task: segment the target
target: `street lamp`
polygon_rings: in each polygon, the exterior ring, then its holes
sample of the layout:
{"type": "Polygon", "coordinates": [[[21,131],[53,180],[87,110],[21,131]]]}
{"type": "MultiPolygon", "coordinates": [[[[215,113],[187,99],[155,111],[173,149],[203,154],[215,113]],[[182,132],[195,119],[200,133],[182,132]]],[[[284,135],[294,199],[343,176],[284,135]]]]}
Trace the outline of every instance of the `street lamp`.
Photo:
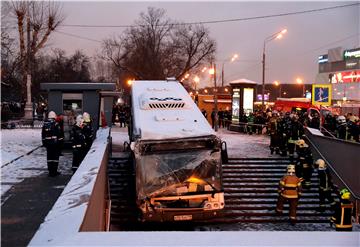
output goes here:
{"type": "Polygon", "coordinates": [[[265,85],[265,53],[266,43],[271,41],[275,39],[281,39],[283,36],[287,31],[287,29],[285,29],[281,31],[273,34],[269,36],[264,40],[263,51],[263,56],[262,63],[263,67],[262,72],[262,107],[264,110],[264,103],[265,85]]]}
{"type": "Polygon", "coordinates": [[[303,97],[305,93],[304,90],[305,92],[305,87],[302,79],[301,78],[297,78],[296,81],[298,84],[302,85],[302,95],[303,97]]]}
{"type": "Polygon", "coordinates": [[[279,97],[281,97],[281,85],[279,81],[274,81],[274,85],[277,87],[279,87],[279,97]]]}
{"type": "Polygon", "coordinates": [[[216,64],[214,63],[213,67],[209,69],[209,74],[213,77],[214,83],[214,113],[215,111],[214,125],[215,131],[218,131],[218,112],[217,91],[216,74],[216,64]]]}
{"type": "Polygon", "coordinates": [[[197,90],[197,84],[200,82],[200,78],[197,76],[194,77],[195,91],[197,90]]]}
{"type": "MultiPolygon", "coordinates": [[[[226,62],[226,59],[222,64],[222,76],[221,74],[222,82],[222,88],[224,85],[224,66],[226,62]]],[[[234,62],[239,56],[238,54],[234,54],[230,60],[230,62],[234,62]]]]}

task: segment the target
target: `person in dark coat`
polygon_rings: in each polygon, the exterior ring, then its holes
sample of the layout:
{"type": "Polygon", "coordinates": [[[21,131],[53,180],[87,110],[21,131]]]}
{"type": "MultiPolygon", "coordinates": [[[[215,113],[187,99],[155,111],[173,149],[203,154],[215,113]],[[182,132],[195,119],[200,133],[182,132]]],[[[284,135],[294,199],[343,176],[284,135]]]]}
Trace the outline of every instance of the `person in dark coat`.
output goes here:
{"type": "Polygon", "coordinates": [[[319,187],[319,198],[320,204],[318,210],[318,211],[322,212],[324,211],[326,206],[325,201],[325,199],[327,199],[330,205],[332,210],[334,210],[335,202],[333,197],[332,196],[332,191],[333,185],[331,177],[324,160],[320,159],[316,160],[316,164],[318,167],[319,187]]]}
{"type": "Polygon", "coordinates": [[[297,148],[298,160],[297,164],[296,171],[297,176],[303,179],[303,183],[302,183],[304,188],[310,188],[311,184],[311,178],[313,170],[313,159],[312,155],[311,150],[308,145],[307,145],[303,139],[300,139],[300,140],[296,142],[297,148]]]}
{"type": "Polygon", "coordinates": [[[93,132],[92,121],[89,113],[85,112],[83,114],[83,133],[85,137],[85,152],[87,153],[90,149],[93,142],[94,137],[93,132]]]}
{"type": "Polygon", "coordinates": [[[61,144],[63,137],[61,133],[61,129],[60,125],[56,121],[56,115],[54,111],[50,111],[48,115],[48,119],[44,123],[42,129],[42,141],[47,151],[47,164],[50,177],[54,177],[60,174],[57,170],[58,168],[60,151],[61,149],[61,144]]]}
{"type": "Polygon", "coordinates": [[[76,122],[72,129],[71,136],[73,152],[73,156],[72,169],[74,173],[78,168],[80,165],[86,154],[86,138],[83,132],[83,119],[82,115],[78,115],[76,119],[76,122]]]}

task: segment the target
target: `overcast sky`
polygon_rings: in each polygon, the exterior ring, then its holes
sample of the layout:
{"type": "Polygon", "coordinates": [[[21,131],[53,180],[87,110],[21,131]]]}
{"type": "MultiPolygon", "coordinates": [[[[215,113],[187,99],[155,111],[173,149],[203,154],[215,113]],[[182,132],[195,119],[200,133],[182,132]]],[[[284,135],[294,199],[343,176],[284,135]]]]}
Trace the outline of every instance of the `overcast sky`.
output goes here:
{"type": "MultiPolygon", "coordinates": [[[[317,59],[318,55],[325,54],[329,48],[341,46],[345,49],[360,47],[360,29],[360,6],[354,6],[318,12],[254,20],[212,24],[206,24],[211,36],[217,41],[217,56],[219,67],[222,59],[229,58],[235,53],[240,54],[237,62],[225,64],[225,75],[226,81],[243,78],[261,82],[262,68],[261,63],[263,42],[266,37],[284,28],[288,30],[283,39],[269,42],[266,46],[266,82],[270,83],[277,80],[283,83],[293,83],[298,76],[302,77],[306,83],[313,83],[318,69],[317,59]]],[[[225,2],[88,2],[63,2],[63,11],[66,17],[64,24],[109,25],[132,25],[141,12],[145,12],[149,6],[165,9],[168,17],[175,20],[186,22],[208,21],[278,14],[349,4],[353,2],[225,2]]],[[[79,48],[92,57],[100,48],[100,43],[56,33],[50,39],[51,47],[56,47],[66,50],[69,55],[79,48]]],[[[115,34],[121,34],[126,28],[101,28],[61,27],[59,31],[96,40],[101,40],[115,34]]]]}

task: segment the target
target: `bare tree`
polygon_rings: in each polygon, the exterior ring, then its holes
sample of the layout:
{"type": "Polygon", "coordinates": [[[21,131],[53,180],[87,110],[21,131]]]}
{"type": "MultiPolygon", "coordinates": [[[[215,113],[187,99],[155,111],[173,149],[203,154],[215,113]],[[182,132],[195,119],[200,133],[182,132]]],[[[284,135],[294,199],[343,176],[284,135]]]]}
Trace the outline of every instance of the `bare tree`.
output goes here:
{"type": "Polygon", "coordinates": [[[44,47],[51,33],[60,25],[64,18],[61,12],[61,8],[59,3],[48,1],[50,2],[42,1],[12,1],[12,12],[16,18],[19,37],[19,49],[20,57],[23,73],[23,80],[25,85],[26,74],[30,74],[31,64],[39,50],[44,47]]]}
{"type": "Polygon", "coordinates": [[[140,13],[140,18],[133,27],[126,30],[123,36],[108,39],[103,41],[103,58],[113,62],[120,72],[125,72],[130,74],[139,79],[164,79],[169,76],[174,76],[179,79],[182,75],[191,70],[195,70],[208,59],[212,57],[216,49],[215,42],[209,36],[209,31],[200,25],[194,26],[188,26],[172,21],[165,16],[165,10],[153,8],[148,8],[148,13],[140,13]]]}

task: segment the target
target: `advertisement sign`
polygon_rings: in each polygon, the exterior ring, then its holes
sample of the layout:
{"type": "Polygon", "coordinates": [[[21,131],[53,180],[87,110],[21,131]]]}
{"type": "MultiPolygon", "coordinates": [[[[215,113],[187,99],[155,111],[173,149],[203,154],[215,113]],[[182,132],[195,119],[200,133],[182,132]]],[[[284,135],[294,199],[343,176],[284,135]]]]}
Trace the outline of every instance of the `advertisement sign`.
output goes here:
{"type": "Polygon", "coordinates": [[[331,73],[329,75],[329,82],[333,84],[338,83],[345,83],[360,82],[360,70],[352,70],[354,71],[350,71],[331,73]]]}
{"type": "Polygon", "coordinates": [[[234,89],[232,101],[232,120],[234,121],[238,121],[239,119],[239,112],[240,96],[239,92],[240,90],[238,89],[234,89]]]}
{"type": "Polygon", "coordinates": [[[312,104],[315,105],[320,105],[327,106],[331,105],[332,87],[332,85],[330,84],[313,84],[312,87],[312,104]]]}
{"type": "Polygon", "coordinates": [[[243,108],[245,113],[253,112],[253,105],[254,89],[252,88],[244,88],[243,95],[243,108]]]}
{"type": "Polygon", "coordinates": [[[326,54],[327,55],[322,55],[318,57],[318,63],[320,64],[329,62],[328,61],[328,55],[326,54]]]}
{"type": "Polygon", "coordinates": [[[343,56],[345,61],[347,59],[360,58],[360,48],[355,48],[357,49],[345,50],[343,56]]]}

